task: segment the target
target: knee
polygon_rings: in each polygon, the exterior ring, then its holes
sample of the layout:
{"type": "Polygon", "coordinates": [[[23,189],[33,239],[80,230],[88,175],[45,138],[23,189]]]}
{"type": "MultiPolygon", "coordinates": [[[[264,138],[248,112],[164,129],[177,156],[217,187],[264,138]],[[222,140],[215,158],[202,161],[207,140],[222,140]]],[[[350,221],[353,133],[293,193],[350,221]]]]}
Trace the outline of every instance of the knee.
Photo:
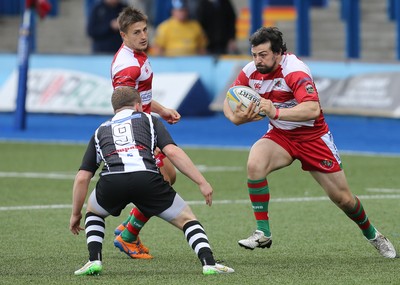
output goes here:
{"type": "Polygon", "coordinates": [[[183,230],[183,226],[187,223],[193,220],[197,220],[196,216],[194,214],[189,206],[186,206],[174,219],[170,221],[170,222],[178,228],[183,230]]]}
{"type": "Polygon", "coordinates": [[[266,176],[266,174],[264,170],[260,165],[261,164],[256,163],[253,161],[248,161],[247,166],[247,171],[249,178],[255,179],[259,179],[266,176]]]}
{"type": "Polygon", "coordinates": [[[333,200],[337,206],[341,209],[346,212],[351,211],[354,207],[356,202],[354,196],[352,195],[343,195],[333,200]]]}

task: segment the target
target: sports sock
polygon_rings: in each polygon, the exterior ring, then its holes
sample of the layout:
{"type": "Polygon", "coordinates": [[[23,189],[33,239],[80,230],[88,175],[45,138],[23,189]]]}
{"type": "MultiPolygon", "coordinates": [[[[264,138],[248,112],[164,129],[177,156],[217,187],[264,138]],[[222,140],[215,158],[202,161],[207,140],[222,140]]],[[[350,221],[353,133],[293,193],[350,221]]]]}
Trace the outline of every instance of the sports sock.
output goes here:
{"type": "Polygon", "coordinates": [[[253,210],[257,225],[257,229],[264,232],[267,237],[271,236],[268,213],[268,208],[270,197],[268,183],[266,179],[256,180],[252,180],[248,179],[248,187],[249,195],[252,205],[253,210]]]}
{"type": "Polygon", "coordinates": [[[354,207],[350,212],[346,213],[347,216],[356,223],[361,230],[364,236],[368,239],[374,239],[376,231],[375,227],[371,224],[365,212],[362,204],[358,198],[358,197],[354,196],[356,201],[356,203],[354,207]]]}
{"type": "Polygon", "coordinates": [[[132,215],[131,215],[128,223],[126,228],[121,234],[122,239],[127,242],[132,242],[136,240],[139,233],[142,228],[149,219],[149,218],[145,217],[137,208],[133,208],[131,212],[132,215]]]}
{"type": "Polygon", "coordinates": [[[91,261],[98,260],[102,261],[102,244],[104,239],[105,227],[105,219],[91,212],[87,212],[85,216],[85,230],[87,242],[87,245],[89,253],[89,260],[91,261]]]}
{"type": "Polygon", "coordinates": [[[199,221],[195,220],[186,223],[183,227],[183,231],[188,242],[192,249],[194,250],[203,266],[206,265],[215,265],[215,260],[213,256],[211,248],[209,243],[208,238],[203,227],[202,226],[199,221]]]}

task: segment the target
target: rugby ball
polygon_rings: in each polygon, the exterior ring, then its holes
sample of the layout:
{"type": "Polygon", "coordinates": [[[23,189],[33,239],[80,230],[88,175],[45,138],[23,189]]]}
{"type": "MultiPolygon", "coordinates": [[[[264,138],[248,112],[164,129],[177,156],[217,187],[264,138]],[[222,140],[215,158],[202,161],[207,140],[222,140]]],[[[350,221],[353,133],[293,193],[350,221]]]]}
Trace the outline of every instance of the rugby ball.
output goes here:
{"type": "Polygon", "coordinates": [[[255,91],[249,87],[247,86],[232,86],[228,91],[226,95],[228,103],[232,111],[236,110],[237,103],[242,102],[241,110],[245,110],[247,108],[252,100],[256,105],[255,111],[259,116],[264,117],[267,115],[263,112],[259,112],[259,107],[261,100],[261,96],[255,91]]]}

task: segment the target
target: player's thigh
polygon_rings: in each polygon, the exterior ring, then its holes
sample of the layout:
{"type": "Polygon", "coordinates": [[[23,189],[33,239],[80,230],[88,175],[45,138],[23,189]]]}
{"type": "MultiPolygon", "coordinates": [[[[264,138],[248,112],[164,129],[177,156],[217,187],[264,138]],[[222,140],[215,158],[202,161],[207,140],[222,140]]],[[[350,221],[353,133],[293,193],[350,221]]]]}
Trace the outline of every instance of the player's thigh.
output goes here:
{"type": "Polygon", "coordinates": [[[329,173],[320,172],[316,171],[310,171],[310,173],[314,178],[321,186],[332,201],[344,210],[351,210],[353,207],[355,202],[354,197],[349,188],[345,174],[343,170],[335,172],[329,173]]]}
{"type": "Polygon", "coordinates": [[[110,213],[99,204],[96,197],[96,189],[94,189],[90,195],[87,201],[87,212],[91,212],[101,216],[105,218],[106,217],[110,215],[110,213]]]}
{"type": "Polygon", "coordinates": [[[169,221],[172,224],[178,228],[182,230],[184,225],[190,221],[196,220],[196,217],[189,206],[187,204],[184,209],[180,212],[180,214],[173,219],[169,221]]]}
{"type": "Polygon", "coordinates": [[[277,143],[269,139],[263,138],[255,143],[252,147],[249,154],[247,166],[250,180],[251,179],[258,179],[264,177],[271,172],[277,169],[290,165],[293,161],[293,159],[289,153],[282,147],[277,143]],[[255,177],[250,177],[252,175],[255,177]]]}

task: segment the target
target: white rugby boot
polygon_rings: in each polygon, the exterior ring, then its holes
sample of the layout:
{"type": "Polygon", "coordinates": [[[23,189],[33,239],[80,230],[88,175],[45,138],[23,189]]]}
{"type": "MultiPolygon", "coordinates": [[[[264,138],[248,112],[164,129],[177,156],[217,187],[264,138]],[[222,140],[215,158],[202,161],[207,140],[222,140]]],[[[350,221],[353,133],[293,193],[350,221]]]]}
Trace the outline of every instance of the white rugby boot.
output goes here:
{"type": "Polygon", "coordinates": [[[368,241],[379,251],[381,255],[387,258],[396,258],[397,256],[396,251],[392,243],[384,236],[378,231],[376,231],[376,234],[374,239],[368,241]]]}
{"type": "Polygon", "coordinates": [[[270,248],[272,244],[272,236],[268,237],[261,231],[260,230],[256,230],[251,236],[246,239],[239,240],[238,243],[241,246],[247,249],[254,250],[256,247],[261,248],[266,248],[264,247],[270,248]]]}
{"type": "Polygon", "coordinates": [[[216,263],[215,265],[204,265],[203,268],[203,274],[206,275],[222,274],[229,273],[233,273],[234,271],[234,269],[223,265],[221,264],[216,263]]]}

